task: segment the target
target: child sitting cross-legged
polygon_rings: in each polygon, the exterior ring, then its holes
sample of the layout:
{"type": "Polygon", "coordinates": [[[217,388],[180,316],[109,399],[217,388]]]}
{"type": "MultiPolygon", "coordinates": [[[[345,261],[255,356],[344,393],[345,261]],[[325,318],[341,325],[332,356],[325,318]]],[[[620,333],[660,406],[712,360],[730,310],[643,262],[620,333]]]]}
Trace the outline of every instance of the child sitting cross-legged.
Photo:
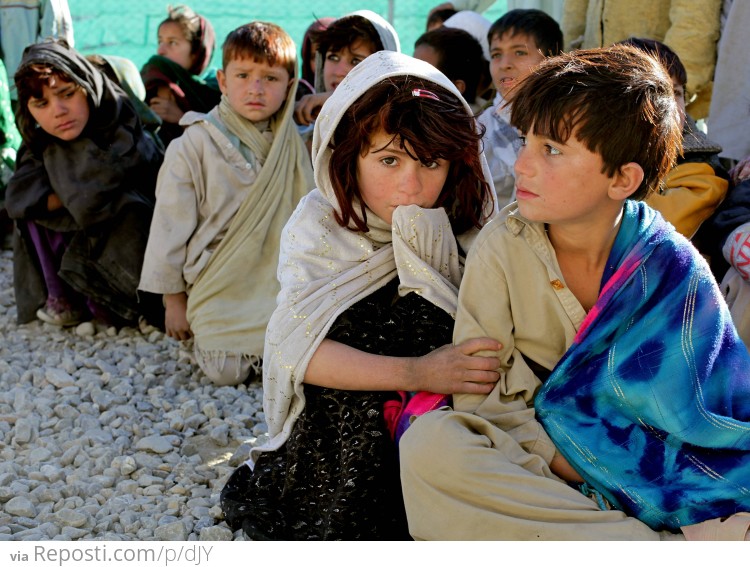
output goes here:
{"type": "Polygon", "coordinates": [[[279,286],[276,276],[280,233],[297,203],[312,187],[312,168],[306,150],[292,119],[296,86],[296,47],[287,33],[275,24],[255,21],[231,31],[223,46],[223,68],[217,75],[223,95],[220,104],[207,114],[188,112],[181,121],[186,133],[170,143],[156,186],[156,206],[139,288],[163,295],[166,309],[165,325],[168,336],[181,340],[193,339],[197,363],[214,383],[221,385],[239,384],[259,372],[266,325],[274,308],[279,286]]]}
{"type": "Polygon", "coordinates": [[[673,165],[680,145],[679,115],[668,74],[657,60],[629,46],[577,51],[545,60],[516,88],[510,122],[521,131],[523,144],[515,164],[517,201],[485,226],[469,252],[460,291],[453,343],[486,335],[500,342],[500,379],[489,395],[453,395],[453,408],[433,411],[416,418],[402,438],[400,448],[403,491],[411,536],[418,539],[515,539],[576,540],[745,539],[750,518],[750,436],[750,356],[738,336],[725,303],[706,262],[683,236],[641,200],[656,188],[673,165]]]}

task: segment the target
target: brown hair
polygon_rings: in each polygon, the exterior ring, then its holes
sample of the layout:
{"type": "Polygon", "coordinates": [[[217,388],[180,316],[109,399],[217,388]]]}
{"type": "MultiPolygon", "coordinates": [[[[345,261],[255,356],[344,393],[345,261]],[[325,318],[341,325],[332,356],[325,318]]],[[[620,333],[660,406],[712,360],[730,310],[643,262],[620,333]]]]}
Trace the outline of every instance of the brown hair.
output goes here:
{"type": "Polygon", "coordinates": [[[329,165],[329,175],[341,212],[335,218],[341,226],[348,227],[352,222],[359,231],[367,232],[367,218],[357,179],[357,161],[369,151],[371,135],[381,130],[399,140],[401,148],[424,164],[440,159],[450,161],[449,175],[434,207],[445,207],[455,234],[460,234],[472,227],[480,228],[485,220],[483,204],[491,199],[491,190],[483,174],[481,158],[481,145],[482,132],[477,131],[474,118],[457,96],[446,89],[428,80],[410,76],[396,76],[384,80],[372,87],[348,108],[335,130],[330,146],[332,153],[329,165]],[[425,96],[413,96],[412,89],[424,89],[437,96],[438,100],[425,96]],[[355,197],[360,203],[359,211],[355,210],[355,197]]]}
{"type": "Polygon", "coordinates": [[[26,143],[36,149],[41,137],[45,137],[28,108],[29,101],[33,98],[42,98],[44,87],[51,86],[59,81],[72,83],[87,95],[90,106],[91,100],[88,90],[77,79],[48,63],[36,63],[21,67],[14,77],[18,95],[18,105],[16,111],[16,119],[19,131],[26,143]]]}
{"type": "Polygon", "coordinates": [[[297,60],[295,43],[284,29],[273,23],[258,21],[254,21],[237,28],[229,33],[223,45],[223,68],[227,66],[230,61],[242,58],[251,58],[257,61],[265,61],[271,66],[282,66],[288,71],[290,79],[296,77],[296,70],[297,60]]]}
{"type": "Polygon", "coordinates": [[[512,91],[511,123],[523,132],[530,131],[564,144],[573,133],[591,151],[599,154],[603,161],[603,173],[611,177],[626,163],[635,162],[644,169],[644,180],[631,197],[639,201],[656,189],[672,166],[681,147],[681,134],[678,111],[672,90],[671,81],[664,68],[657,60],[635,47],[616,45],[611,47],[576,51],[546,59],[512,91]]]}

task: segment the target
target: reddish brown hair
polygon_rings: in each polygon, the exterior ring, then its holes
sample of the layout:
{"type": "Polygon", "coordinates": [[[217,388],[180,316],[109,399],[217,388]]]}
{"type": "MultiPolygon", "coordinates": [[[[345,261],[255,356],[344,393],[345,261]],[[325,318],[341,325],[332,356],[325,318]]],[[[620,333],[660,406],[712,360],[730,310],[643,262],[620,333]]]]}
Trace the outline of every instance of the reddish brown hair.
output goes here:
{"type": "Polygon", "coordinates": [[[435,206],[445,208],[455,234],[460,234],[472,227],[481,227],[485,220],[484,205],[491,197],[491,189],[483,174],[481,159],[481,143],[482,133],[477,131],[475,119],[455,94],[430,81],[410,76],[399,76],[386,79],[372,87],[347,110],[335,130],[330,147],[333,151],[329,165],[329,174],[341,213],[336,219],[340,225],[346,227],[352,223],[362,232],[368,231],[366,214],[357,179],[357,162],[370,148],[371,135],[381,130],[399,140],[401,148],[423,163],[428,163],[441,159],[450,162],[449,174],[435,206]],[[436,95],[439,100],[412,95],[412,89],[424,89],[436,95]],[[355,210],[355,198],[360,204],[359,210],[355,210]]]}

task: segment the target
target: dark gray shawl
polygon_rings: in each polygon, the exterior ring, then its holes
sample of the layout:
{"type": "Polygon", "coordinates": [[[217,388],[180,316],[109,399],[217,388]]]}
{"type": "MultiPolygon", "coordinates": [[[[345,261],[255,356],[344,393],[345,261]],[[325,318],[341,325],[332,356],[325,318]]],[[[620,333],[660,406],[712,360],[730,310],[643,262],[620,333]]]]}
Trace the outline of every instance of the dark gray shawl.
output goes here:
{"type": "MultiPolygon", "coordinates": [[[[91,110],[89,121],[81,136],[68,143],[37,129],[31,139],[25,138],[20,152],[16,171],[7,188],[6,205],[9,216],[18,221],[32,220],[53,230],[69,233],[70,245],[64,255],[60,275],[73,288],[128,320],[136,320],[139,313],[136,291],[154,203],[155,182],[164,154],[150,136],[146,134],[131,102],[123,91],[81,55],[60,43],[46,42],[30,46],[25,50],[19,71],[32,64],[48,64],[65,74],[87,91],[91,110]],[[59,211],[46,211],[47,196],[54,192],[65,206],[59,211]]],[[[14,274],[19,324],[35,319],[35,310],[45,302],[46,293],[33,246],[24,231],[26,223],[17,221],[17,235],[14,253],[14,274]]]]}

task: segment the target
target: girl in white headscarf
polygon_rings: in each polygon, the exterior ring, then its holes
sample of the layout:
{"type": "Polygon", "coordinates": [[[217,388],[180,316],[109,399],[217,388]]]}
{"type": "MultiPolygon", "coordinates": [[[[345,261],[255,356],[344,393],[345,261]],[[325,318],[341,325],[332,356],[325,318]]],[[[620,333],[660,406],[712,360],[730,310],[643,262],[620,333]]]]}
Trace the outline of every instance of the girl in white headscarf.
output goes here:
{"type": "MultiPolygon", "coordinates": [[[[250,461],[235,471],[221,494],[226,521],[257,539],[408,539],[399,479],[397,445],[384,408],[414,399],[410,393],[424,391],[448,395],[459,392],[488,392],[497,379],[495,357],[472,357],[473,353],[498,349],[498,342],[480,337],[456,346],[450,346],[463,258],[476,233],[496,212],[491,182],[471,110],[452,83],[431,65],[399,53],[383,51],[370,56],[347,76],[324,106],[314,128],[313,161],[317,188],[302,200],[282,234],[279,273],[282,289],[267,331],[264,358],[264,407],[270,438],[266,446],[254,448],[250,461]]],[[[445,396],[434,396],[435,405],[446,403],[445,396]]]]}
{"type": "Polygon", "coordinates": [[[305,95],[296,103],[294,116],[303,136],[307,133],[308,145],[312,130],[312,125],[323,104],[327,100],[349,71],[370,55],[381,50],[400,51],[400,43],[397,33],[390,23],[379,15],[369,10],[359,10],[346,15],[334,21],[321,31],[310,34],[318,46],[315,64],[314,94],[305,95]]]}

